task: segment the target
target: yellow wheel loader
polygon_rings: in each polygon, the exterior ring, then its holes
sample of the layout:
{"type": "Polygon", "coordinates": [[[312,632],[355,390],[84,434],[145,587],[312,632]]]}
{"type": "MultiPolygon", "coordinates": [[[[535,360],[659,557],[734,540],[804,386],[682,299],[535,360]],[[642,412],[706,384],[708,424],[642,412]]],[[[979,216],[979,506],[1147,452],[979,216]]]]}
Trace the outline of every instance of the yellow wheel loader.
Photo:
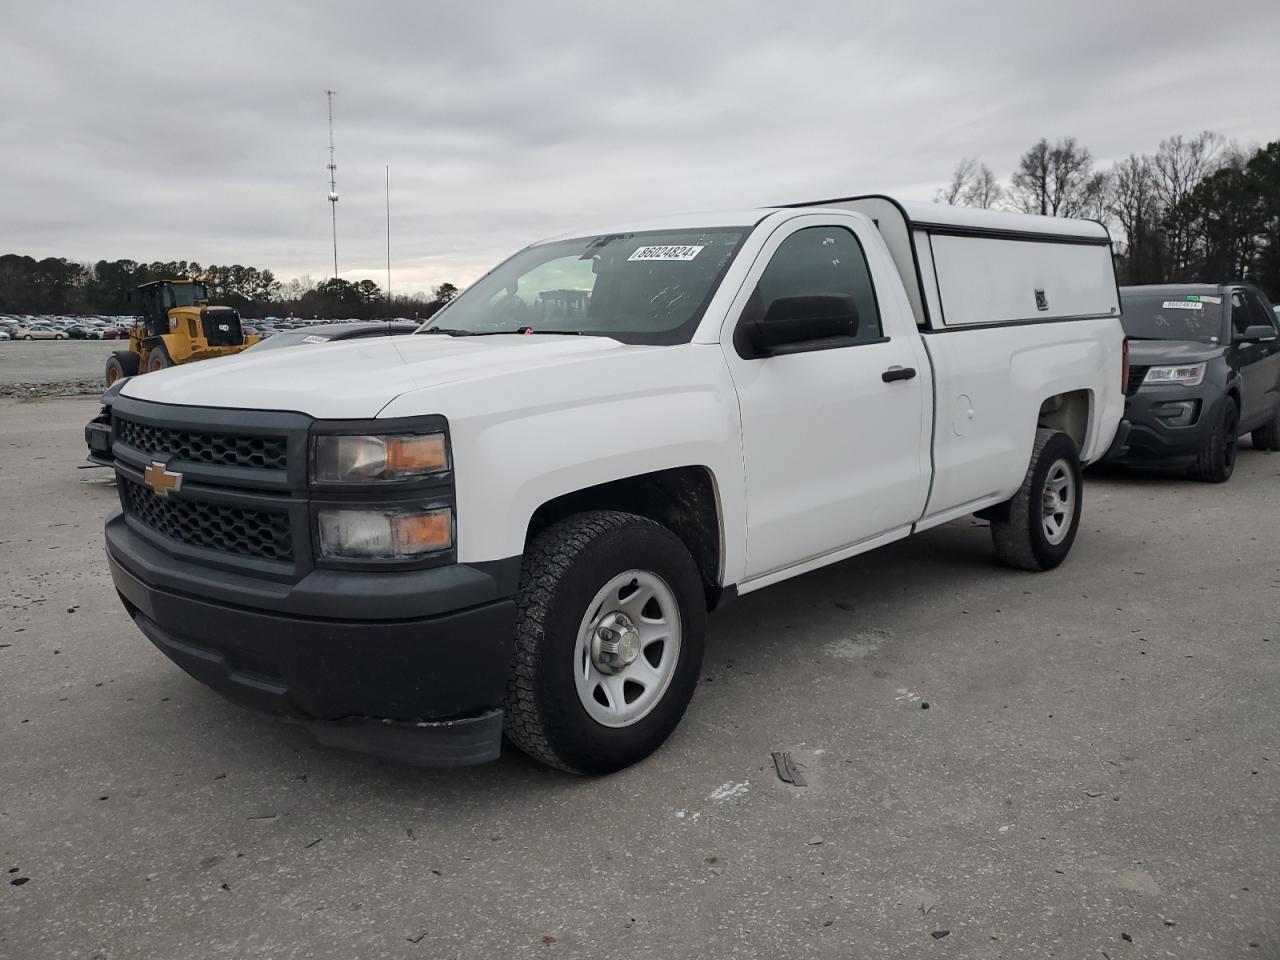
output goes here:
{"type": "Polygon", "coordinates": [[[123,377],[145,373],[184,363],[237,354],[258,341],[261,337],[244,335],[238,311],[230,307],[209,305],[206,284],[191,280],[163,280],[143,284],[130,294],[130,301],[138,304],[139,320],[130,329],[129,349],[114,352],[106,364],[106,381],[108,386],[123,377]]]}

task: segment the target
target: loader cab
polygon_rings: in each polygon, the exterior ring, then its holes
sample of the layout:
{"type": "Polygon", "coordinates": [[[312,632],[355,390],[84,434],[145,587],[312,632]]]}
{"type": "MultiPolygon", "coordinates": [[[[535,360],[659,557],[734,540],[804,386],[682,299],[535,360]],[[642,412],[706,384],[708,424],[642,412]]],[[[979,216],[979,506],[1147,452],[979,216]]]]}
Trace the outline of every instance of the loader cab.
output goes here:
{"type": "Polygon", "coordinates": [[[198,281],[156,281],[139,286],[132,294],[137,303],[138,311],[148,336],[161,336],[170,333],[169,309],[176,307],[196,307],[206,305],[208,297],[206,284],[198,281]]]}

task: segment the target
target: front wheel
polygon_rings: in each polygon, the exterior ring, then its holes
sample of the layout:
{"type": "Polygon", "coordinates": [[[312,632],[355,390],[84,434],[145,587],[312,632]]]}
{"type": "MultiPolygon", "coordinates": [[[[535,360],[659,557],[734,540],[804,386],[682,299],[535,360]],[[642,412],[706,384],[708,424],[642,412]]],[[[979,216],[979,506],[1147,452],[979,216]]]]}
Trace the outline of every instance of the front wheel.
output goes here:
{"type": "Polygon", "coordinates": [[[147,372],[155,372],[172,366],[172,362],[166,349],[162,344],[149,351],[146,367],[147,372]]]}
{"type": "Polygon", "coordinates": [[[1040,571],[1055,568],[1064,561],[1073,544],[1082,514],[1083,477],[1075,442],[1064,433],[1042,428],[1037,430],[1030,463],[1022,485],[1013,498],[1004,505],[1003,516],[992,520],[991,531],[996,554],[1003,563],[1021,569],[1040,571]]]}
{"type": "Polygon", "coordinates": [[[1189,469],[1189,475],[1194,479],[1205,482],[1222,483],[1230,479],[1234,471],[1238,446],[1239,408],[1233,397],[1228,396],[1223,401],[1218,425],[1206,446],[1189,469]]]}
{"type": "Polygon", "coordinates": [[[30,341],[34,340],[34,339],[33,335],[29,334],[23,336],[23,340],[30,341]]]}
{"type": "Polygon", "coordinates": [[[535,759],[573,773],[602,774],[616,771],[647,757],[662,744],[678,724],[694,692],[703,657],[706,605],[700,574],[687,548],[671,531],[651,520],[623,512],[591,511],[559,521],[537,535],[526,550],[518,596],[515,660],[504,707],[504,728],[510,740],[535,759]]]}

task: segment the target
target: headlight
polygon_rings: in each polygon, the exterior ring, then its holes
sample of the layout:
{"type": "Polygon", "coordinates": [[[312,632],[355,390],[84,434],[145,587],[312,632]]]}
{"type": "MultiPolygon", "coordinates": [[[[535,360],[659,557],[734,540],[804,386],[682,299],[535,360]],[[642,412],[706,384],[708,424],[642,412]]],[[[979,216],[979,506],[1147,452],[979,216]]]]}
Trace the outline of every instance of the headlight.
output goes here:
{"type": "Polygon", "coordinates": [[[408,560],[450,548],[453,542],[453,511],[447,507],[426,509],[414,508],[384,508],[372,509],[337,507],[327,507],[317,510],[318,555],[326,559],[377,560],[408,560]]]}
{"type": "Polygon", "coordinates": [[[358,483],[415,479],[446,470],[449,466],[449,454],[444,436],[440,433],[407,435],[319,435],[315,440],[313,479],[318,482],[335,483],[358,483]]]}
{"type": "Polygon", "coordinates": [[[1154,366],[1149,369],[1144,379],[1143,384],[1176,383],[1191,386],[1199,385],[1203,381],[1207,364],[1202,362],[1196,364],[1173,366],[1154,366]]]}

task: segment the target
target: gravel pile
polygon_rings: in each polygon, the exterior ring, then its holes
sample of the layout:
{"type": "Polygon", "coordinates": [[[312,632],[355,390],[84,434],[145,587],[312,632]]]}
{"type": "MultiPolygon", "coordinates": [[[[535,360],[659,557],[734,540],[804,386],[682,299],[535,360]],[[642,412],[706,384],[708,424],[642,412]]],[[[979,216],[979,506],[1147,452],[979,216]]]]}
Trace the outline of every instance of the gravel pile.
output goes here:
{"type": "Polygon", "coordinates": [[[55,380],[36,383],[0,383],[0,398],[37,399],[50,397],[100,395],[105,389],[105,385],[100,377],[65,380],[55,380]]]}

